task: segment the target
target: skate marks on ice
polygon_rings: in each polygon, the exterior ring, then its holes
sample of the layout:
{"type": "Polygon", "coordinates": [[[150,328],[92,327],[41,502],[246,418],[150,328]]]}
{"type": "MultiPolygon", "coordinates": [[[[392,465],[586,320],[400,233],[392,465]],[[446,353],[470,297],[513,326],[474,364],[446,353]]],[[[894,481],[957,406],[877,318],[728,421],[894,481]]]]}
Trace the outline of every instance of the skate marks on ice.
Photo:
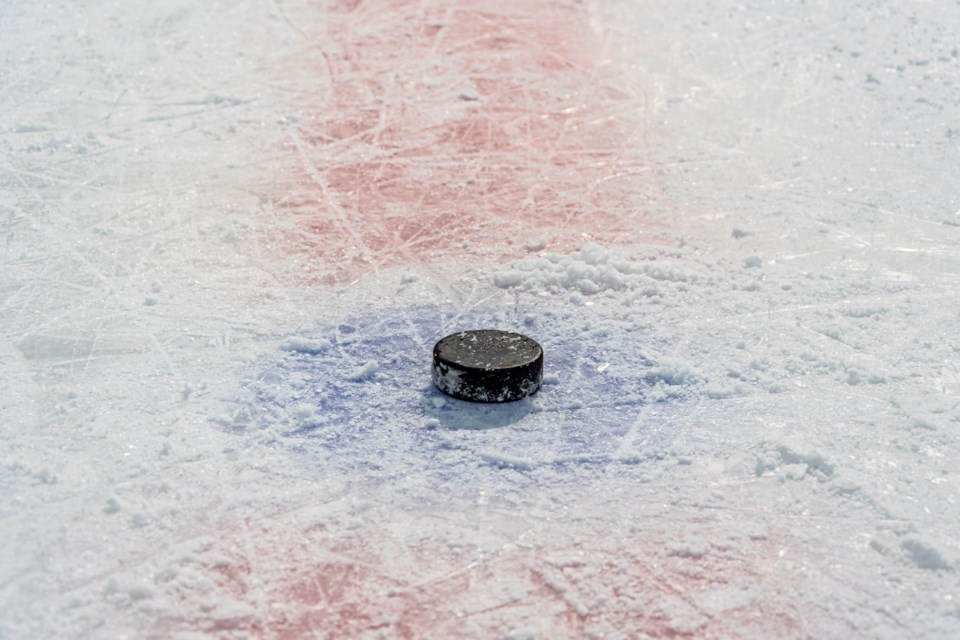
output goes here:
{"type": "Polygon", "coordinates": [[[542,472],[557,481],[564,477],[564,469],[612,463],[632,464],[661,453],[669,442],[674,404],[685,397],[687,386],[663,382],[639,334],[630,339],[589,335],[554,311],[514,318],[507,312],[478,309],[464,314],[437,305],[395,310],[389,317],[364,316],[302,336],[283,340],[274,361],[259,363],[262,368],[249,382],[245,413],[239,422],[234,418],[225,426],[269,430],[309,459],[373,478],[391,478],[418,470],[450,480],[466,481],[474,473],[495,475],[498,468],[542,472]],[[496,326],[532,335],[545,349],[544,385],[536,395],[517,402],[491,405],[466,402],[442,394],[431,383],[429,369],[433,346],[438,339],[460,329],[496,326]]]}
{"type": "Polygon", "coordinates": [[[729,518],[663,505],[652,487],[630,492],[627,504],[622,489],[605,496],[569,493],[567,507],[560,507],[555,496],[486,492],[478,486],[469,497],[440,486],[416,495],[421,507],[413,511],[379,507],[385,495],[348,495],[319,507],[273,513],[259,525],[249,523],[229,540],[199,539],[187,541],[168,572],[171,614],[152,626],[156,638],[187,632],[204,637],[251,637],[275,639],[366,637],[415,638],[537,638],[638,637],[660,638],[803,637],[805,613],[790,604],[796,596],[783,580],[783,541],[776,531],[747,530],[729,518]],[[176,609],[177,600],[208,605],[202,614],[193,606],[176,609]],[[683,526],[689,534],[678,540],[676,526],[683,526]],[[463,508],[448,508],[461,499],[463,508]]]}
{"type": "Polygon", "coordinates": [[[645,86],[637,77],[624,78],[604,56],[617,53],[583,4],[561,0],[524,0],[520,2],[423,3],[400,0],[379,0],[348,5],[328,3],[305,19],[328,27],[308,40],[292,65],[308,84],[296,94],[302,116],[283,148],[292,163],[262,204],[265,212],[281,225],[282,254],[297,265],[298,277],[310,282],[341,283],[396,265],[434,264],[451,260],[478,263],[522,256],[531,248],[571,252],[587,237],[602,243],[634,242],[656,234],[651,203],[663,196],[646,152],[645,118],[650,108],[645,86]]]}

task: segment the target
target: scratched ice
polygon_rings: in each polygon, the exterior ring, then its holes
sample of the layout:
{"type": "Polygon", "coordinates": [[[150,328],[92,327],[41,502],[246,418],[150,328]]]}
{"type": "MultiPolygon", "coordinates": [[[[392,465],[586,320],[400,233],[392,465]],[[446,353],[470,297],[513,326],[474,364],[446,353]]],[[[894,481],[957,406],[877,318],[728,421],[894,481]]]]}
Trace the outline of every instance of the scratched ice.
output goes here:
{"type": "Polygon", "coordinates": [[[248,405],[260,428],[276,429],[305,455],[323,464],[356,472],[366,469],[394,477],[418,470],[450,480],[477,481],[477,464],[533,470],[543,467],[570,467],[565,475],[548,474],[549,482],[577,482],[577,465],[634,464],[646,458],[663,455],[675,425],[672,405],[688,393],[681,379],[665,383],[644,351],[653,347],[638,330],[627,341],[608,332],[591,333],[569,325],[547,308],[518,320],[503,312],[461,314],[441,307],[410,308],[390,319],[362,317],[345,324],[309,332],[309,340],[283,342],[284,350],[258,363],[263,372],[248,386],[254,397],[248,405]],[[431,385],[428,370],[433,343],[454,330],[497,325],[539,336],[545,350],[545,385],[537,395],[519,402],[500,405],[473,404],[447,397],[431,385]]]}
{"type": "Polygon", "coordinates": [[[956,638],[958,629],[960,402],[960,193],[957,189],[960,13],[948,2],[705,3],[701,0],[254,0],[247,2],[0,2],[0,638],[298,639],[303,638],[956,638]],[[463,326],[498,326],[534,335],[546,347],[548,384],[530,401],[500,408],[458,404],[431,389],[427,368],[433,340],[463,326]]]}

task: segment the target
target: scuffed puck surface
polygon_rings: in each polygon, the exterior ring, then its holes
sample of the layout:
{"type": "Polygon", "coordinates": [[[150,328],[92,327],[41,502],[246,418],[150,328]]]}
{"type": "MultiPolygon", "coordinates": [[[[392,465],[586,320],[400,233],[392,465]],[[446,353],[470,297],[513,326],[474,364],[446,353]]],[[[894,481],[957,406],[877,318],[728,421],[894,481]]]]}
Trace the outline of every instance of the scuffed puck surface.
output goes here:
{"type": "Polygon", "coordinates": [[[543,350],[537,342],[526,336],[516,333],[497,330],[471,330],[452,334],[440,340],[434,347],[432,372],[433,382],[444,393],[460,399],[476,402],[493,403],[519,400],[534,393],[540,388],[543,375],[543,350]]]}

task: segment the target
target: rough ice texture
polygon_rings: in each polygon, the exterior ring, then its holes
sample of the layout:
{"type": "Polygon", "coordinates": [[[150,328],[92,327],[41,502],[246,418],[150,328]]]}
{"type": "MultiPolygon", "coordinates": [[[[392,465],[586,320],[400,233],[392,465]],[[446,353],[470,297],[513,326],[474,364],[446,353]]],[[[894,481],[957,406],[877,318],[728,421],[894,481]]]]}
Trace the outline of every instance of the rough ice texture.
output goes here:
{"type": "Polygon", "coordinates": [[[566,3],[195,3],[65,3],[0,2],[0,494],[0,638],[256,638],[353,637],[954,638],[957,630],[960,332],[956,313],[960,198],[956,190],[957,16],[946,3],[705,3],[699,0],[566,3]],[[533,401],[461,412],[428,389],[428,344],[414,311],[433,304],[439,330],[482,308],[504,323],[545,328],[551,341],[574,335],[580,345],[533,401]],[[375,340],[389,319],[408,350],[377,355],[378,370],[356,382],[345,378],[367,362],[350,345],[375,340]],[[638,247],[633,235],[650,210],[662,221],[660,247],[638,247]],[[317,354],[277,349],[289,335],[331,340],[317,354]],[[294,284],[336,281],[337,290],[294,284]]]}
{"type": "Polygon", "coordinates": [[[346,374],[346,379],[355,382],[361,382],[365,380],[371,380],[379,368],[379,363],[375,360],[366,360],[364,364],[352,370],[346,374]]]}
{"type": "Polygon", "coordinates": [[[644,260],[638,247],[631,247],[628,251],[587,243],[580,250],[567,254],[549,253],[508,263],[494,274],[494,284],[502,288],[515,288],[534,293],[579,293],[590,295],[607,292],[638,294],[649,297],[658,295],[658,281],[693,282],[710,276],[702,270],[691,269],[681,262],[669,258],[677,252],[657,248],[647,252],[649,256],[658,256],[658,260],[644,260]]]}
{"type": "Polygon", "coordinates": [[[397,264],[479,263],[545,249],[570,251],[588,238],[604,243],[631,241],[658,233],[643,197],[660,192],[645,151],[647,89],[636,76],[628,81],[600,56],[608,44],[592,26],[590,13],[578,2],[534,0],[426,4],[411,0],[377,1],[327,5],[308,19],[323,26],[321,32],[310,36],[289,64],[308,69],[320,78],[297,93],[301,118],[284,143],[292,161],[265,212],[293,222],[284,234],[282,250],[304,265],[296,277],[329,282],[347,282],[397,264]]]}
{"type": "Polygon", "coordinates": [[[328,349],[331,345],[330,340],[322,339],[318,340],[300,336],[296,336],[285,339],[280,347],[282,350],[307,354],[314,355],[321,353],[328,349]]]}

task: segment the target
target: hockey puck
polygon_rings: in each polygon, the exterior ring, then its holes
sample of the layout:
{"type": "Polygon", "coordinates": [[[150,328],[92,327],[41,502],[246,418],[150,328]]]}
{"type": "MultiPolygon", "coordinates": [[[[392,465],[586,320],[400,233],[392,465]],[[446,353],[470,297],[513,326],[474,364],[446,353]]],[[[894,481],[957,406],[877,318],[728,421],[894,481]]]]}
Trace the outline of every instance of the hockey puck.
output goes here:
{"type": "Polygon", "coordinates": [[[442,339],[435,345],[433,353],[432,378],[437,388],[453,397],[474,402],[495,403],[519,400],[534,393],[540,388],[543,375],[543,350],[537,342],[526,336],[511,332],[496,330],[471,330],[452,334],[442,339]]]}

